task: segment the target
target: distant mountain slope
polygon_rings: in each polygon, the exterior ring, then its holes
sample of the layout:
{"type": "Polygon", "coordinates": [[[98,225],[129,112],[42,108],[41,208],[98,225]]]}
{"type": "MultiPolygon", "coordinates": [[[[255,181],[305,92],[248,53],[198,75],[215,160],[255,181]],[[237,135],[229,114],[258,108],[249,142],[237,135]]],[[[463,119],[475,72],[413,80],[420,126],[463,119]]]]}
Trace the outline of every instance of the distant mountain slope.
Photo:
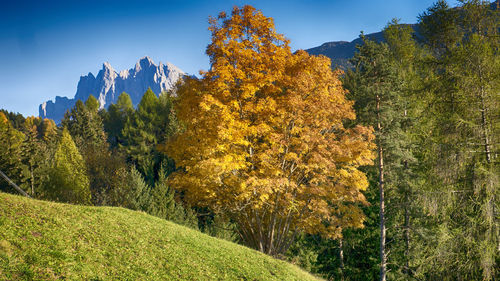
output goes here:
{"type": "Polygon", "coordinates": [[[295,266],[242,246],[223,240],[217,239],[193,230],[144,213],[121,208],[109,207],[93,207],[64,204],[35,200],[0,192],[0,280],[281,280],[319,280],[295,266]]]}
{"type": "Polygon", "coordinates": [[[39,117],[54,119],[58,123],[63,117],[65,112],[73,106],[77,100],[85,101],[90,95],[94,95],[99,101],[102,108],[106,108],[117,100],[118,96],[123,92],[127,92],[131,97],[134,106],[138,104],[142,96],[149,87],[157,94],[172,88],[184,72],[177,67],[169,63],[156,65],[149,57],[142,57],[136,64],[134,68],[118,72],[113,69],[109,63],[104,63],[102,68],[96,76],[91,73],[85,76],[81,76],[78,84],[76,93],[74,98],[61,97],[57,96],[54,101],[49,101],[42,103],[39,107],[39,117]]]}
{"type": "MultiPolygon", "coordinates": [[[[332,61],[332,68],[338,67],[342,69],[346,69],[352,67],[348,60],[353,57],[356,50],[356,46],[362,43],[361,37],[350,42],[344,41],[337,41],[329,42],[325,43],[320,46],[304,50],[312,55],[323,55],[329,57],[332,61]]],[[[382,32],[367,34],[366,37],[372,40],[379,42],[385,40],[382,32]]]]}
{"type": "MultiPolygon", "coordinates": [[[[332,68],[336,68],[338,67],[345,70],[352,67],[348,60],[353,57],[356,50],[356,45],[363,43],[360,37],[350,42],[344,41],[337,41],[329,42],[325,43],[320,46],[304,50],[313,55],[323,55],[329,57],[332,61],[332,68]]],[[[377,42],[384,41],[384,37],[383,32],[377,32],[375,33],[367,34],[366,37],[377,42]]],[[[500,10],[500,0],[497,0],[490,3],[490,8],[493,10],[500,10]]],[[[410,24],[415,31],[417,37],[418,35],[418,24],[410,24]]]]}

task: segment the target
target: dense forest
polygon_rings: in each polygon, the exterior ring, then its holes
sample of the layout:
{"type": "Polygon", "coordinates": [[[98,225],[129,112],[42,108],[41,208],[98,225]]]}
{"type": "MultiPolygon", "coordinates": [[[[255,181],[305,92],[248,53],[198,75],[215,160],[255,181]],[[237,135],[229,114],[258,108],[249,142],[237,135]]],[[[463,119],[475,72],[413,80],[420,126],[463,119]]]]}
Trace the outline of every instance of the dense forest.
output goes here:
{"type": "MultiPolygon", "coordinates": [[[[100,110],[98,101],[91,95],[87,101],[78,101],[58,125],[51,120],[24,116],[4,110],[0,111],[0,170],[31,197],[56,201],[101,206],[119,206],[141,211],[194,228],[214,236],[241,243],[276,257],[289,260],[311,272],[332,280],[499,280],[500,248],[499,202],[500,190],[500,19],[498,7],[476,0],[463,0],[454,8],[440,0],[421,14],[417,26],[402,25],[395,19],[384,28],[384,42],[373,42],[361,35],[363,40],[351,62],[354,67],[344,72],[331,69],[328,58],[312,56],[302,51],[292,53],[285,37],[275,31],[272,19],[249,6],[234,8],[230,16],[224,13],[210,19],[211,43],[207,49],[212,69],[201,73],[201,78],[185,77],[172,92],[157,94],[148,89],[135,109],[128,94],[122,92],[117,103],[100,110]]],[[[0,179],[0,191],[19,193],[7,180],[0,179]]]]}

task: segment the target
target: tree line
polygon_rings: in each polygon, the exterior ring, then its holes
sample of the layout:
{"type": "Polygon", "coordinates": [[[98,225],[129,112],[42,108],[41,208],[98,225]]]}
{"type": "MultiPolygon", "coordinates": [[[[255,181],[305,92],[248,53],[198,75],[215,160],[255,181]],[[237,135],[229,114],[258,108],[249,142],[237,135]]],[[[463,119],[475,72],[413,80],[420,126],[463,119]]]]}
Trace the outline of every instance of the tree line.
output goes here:
{"type": "MultiPolygon", "coordinates": [[[[173,170],[173,162],[157,150],[156,145],[161,142],[169,130],[175,130],[176,120],[169,112],[172,108],[171,98],[168,94],[157,96],[149,89],[144,95],[138,106],[134,109],[129,95],[123,92],[120,96],[117,103],[110,106],[108,110],[99,110],[99,103],[92,95],[85,102],[77,101],[74,107],[66,113],[59,127],[51,120],[32,117],[25,118],[18,114],[14,114],[3,111],[0,113],[1,147],[2,154],[0,168],[3,171],[32,197],[56,201],[101,206],[120,206],[143,211],[167,219],[193,227],[198,229],[198,221],[193,211],[175,200],[174,192],[166,183],[166,178],[173,170]]],[[[5,182],[1,182],[0,186],[3,191],[16,192],[5,182]]]]}

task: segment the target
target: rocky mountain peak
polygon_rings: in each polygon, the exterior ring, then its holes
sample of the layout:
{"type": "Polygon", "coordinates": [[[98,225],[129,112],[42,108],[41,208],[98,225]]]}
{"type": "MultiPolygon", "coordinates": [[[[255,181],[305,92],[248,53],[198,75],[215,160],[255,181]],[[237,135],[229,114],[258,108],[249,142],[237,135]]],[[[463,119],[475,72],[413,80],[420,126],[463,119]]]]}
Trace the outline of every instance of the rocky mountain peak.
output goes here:
{"type": "Polygon", "coordinates": [[[110,64],[109,62],[104,62],[103,64],[103,68],[101,69],[106,70],[114,71],[114,70],[110,64]]]}
{"type": "Polygon", "coordinates": [[[97,98],[100,104],[100,108],[107,108],[110,104],[115,103],[119,95],[123,92],[128,93],[131,97],[134,107],[138,104],[146,91],[149,87],[157,94],[172,89],[175,84],[185,73],[180,69],[174,65],[169,63],[156,65],[150,57],[146,56],[138,60],[134,68],[118,72],[107,62],[103,63],[102,68],[95,77],[90,71],[87,75],[80,77],[74,98],[56,97],[55,101],[50,100],[40,105],[39,110],[40,117],[52,119],[59,123],[63,117],[65,112],[75,105],[75,101],[80,100],[84,101],[91,95],[97,98]]]}
{"type": "Polygon", "coordinates": [[[143,57],[137,62],[135,66],[135,70],[136,72],[141,70],[144,69],[150,68],[153,66],[157,67],[156,66],[151,58],[147,56],[143,57]]]}

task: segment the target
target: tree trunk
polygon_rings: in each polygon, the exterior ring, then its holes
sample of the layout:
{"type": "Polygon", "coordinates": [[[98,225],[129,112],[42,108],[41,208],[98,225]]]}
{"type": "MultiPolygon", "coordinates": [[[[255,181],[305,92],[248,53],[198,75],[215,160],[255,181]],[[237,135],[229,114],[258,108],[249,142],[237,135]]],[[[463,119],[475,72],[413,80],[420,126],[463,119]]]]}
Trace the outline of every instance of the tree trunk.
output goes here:
{"type": "MultiPolygon", "coordinates": [[[[404,252],[405,258],[404,256],[405,260],[404,274],[408,276],[409,276],[410,273],[409,268],[409,258],[410,238],[409,231],[410,225],[409,227],[410,222],[410,218],[409,213],[408,206],[406,205],[405,208],[405,217],[404,221],[405,227],[404,233],[405,241],[405,254],[404,252]]],[[[408,200],[408,195],[406,195],[406,204],[407,204],[409,203],[408,200]]]]}
{"type": "Polygon", "coordinates": [[[491,153],[489,137],[488,130],[488,124],[486,116],[487,112],[486,113],[487,109],[485,103],[484,90],[482,86],[481,89],[480,97],[481,101],[481,124],[483,136],[484,147],[486,159],[489,165],[491,162],[491,153]]]}
{"type": "MultiPolygon", "coordinates": [[[[482,85],[480,89],[481,113],[481,124],[482,134],[484,145],[484,152],[485,154],[489,172],[492,173],[492,160],[490,144],[490,136],[488,131],[487,108],[485,101],[485,91],[482,85]]],[[[498,219],[495,208],[496,196],[494,189],[494,184],[492,180],[492,175],[489,175],[487,193],[488,198],[487,199],[487,207],[491,212],[491,223],[490,227],[492,235],[498,237],[499,232],[498,219]]],[[[500,251],[500,239],[497,238],[497,250],[500,251]]],[[[480,71],[480,76],[482,76],[480,71]]]]}
{"type": "MultiPolygon", "coordinates": [[[[410,274],[409,264],[410,244],[410,215],[409,208],[410,200],[409,196],[410,190],[410,186],[408,183],[407,188],[405,191],[405,197],[404,218],[404,230],[405,250],[404,254],[405,264],[404,269],[403,271],[405,275],[409,276],[410,274]]],[[[404,168],[407,172],[408,168],[408,162],[406,159],[404,162],[404,168]]],[[[406,116],[406,111],[405,114],[406,116]]]]}
{"type": "MultiPolygon", "coordinates": [[[[384,169],[383,152],[383,148],[379,137],[378,146],[378,157],[379,179],[380,211],[379,213],[380,217],[380,258],[381,262],[380,267],[380,281],[386,281],[386,268],[387,264],[385,247],[386,239],[385,213],[384,185],[384,169]]],[[[377,94],[376,100],[377,118],[377,129],[380,135],[381,130],[380,109],[380,98],[377,94]]]]}
{"type": "Polygon", "coordinates": [[[339,243],[339,253],[340,267],[341,281],[343,281],[345,280],[344,273],[345,266],[344,265],[344,261],[343,244],[343,238],[340,238],[339,243]]]}
{"type": "Polygon", "coordinates": [[[34,179],[33,164],[30,163],[30,173],[31,189],[31,195],[34,199],[35,196],[34,189],[34,179]]]}

